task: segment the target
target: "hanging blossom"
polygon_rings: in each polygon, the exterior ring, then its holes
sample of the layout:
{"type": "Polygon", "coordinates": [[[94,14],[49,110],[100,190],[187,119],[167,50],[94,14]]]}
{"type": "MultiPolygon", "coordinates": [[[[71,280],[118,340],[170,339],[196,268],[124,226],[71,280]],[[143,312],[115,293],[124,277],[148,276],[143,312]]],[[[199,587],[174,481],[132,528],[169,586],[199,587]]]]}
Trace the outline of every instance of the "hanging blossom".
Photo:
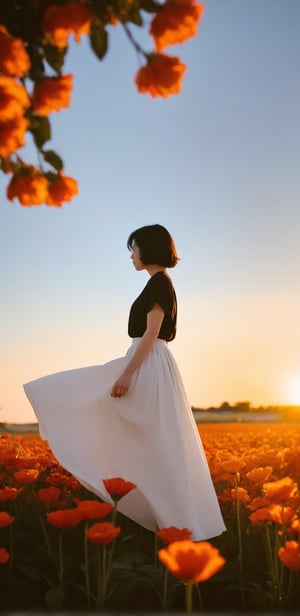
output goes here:
{"type": "Polygon", "coordinates": [[[49,4],[43,14],[41,21],[41,29],[50,43],[59,48],[67,47],[69,35],[73,34],[76,41],[79,42],[82,34],[89,34],[93,18],[93,14],[88,6],[80,2],[69,2],[63,5],[53,4],[49,4]]]}
{"type": "Polygon", "coordinates": [[[138,91],[143,94],[150,94],[153,98],[158,97],[166,98],[173,94],[177,94],[181,91],[182,83],[182,79],[186,70],[186,65],[182,63],[178,57],[176,57],[160,54],[152,54],[148,59],[148,63],[139,69],[135,76],[135,81],[138,91]]]}
{"type": "Polygon", "coordinates": [[[45,116],[54,111],[58,112],[63,108],[69,107],[71,98],[71,91],[73,87],[73,76],[69,74],[61,76],[60,78],[53,77],[44,79],[35,85],[32,98],[32,106],[34,111],[40,115],[45,116]]]}
{"type": "Polygon", "coordinates": [[[29,56],[21,39],[12,37],[9,33],[5,26],[0,24],[0,73],[8,76],[21,77],[27,74],[30,68],[31,64],[29,56]]]}
{"type": "Polygon", "coordinates": [[[204,13],[204,4],[197,3],[193,0],[168,0],[152,21],[150,28],[150,32],[153,37],[155,45],[157,51],[161,51],[170,45],[174,45],[179,44],[196,35],[198,31],[198,25],[204,13]]]}
{"type": "Polygon", "coordinates": [[[0,169],[6,174],[12,174],[7,187],[7,196],[10,201],[17,199],[22,206],[43,205],[60,207],[78,194],[78,182],[65,174],[63,161],[55,151],[46,149],[45,145],[51,138],[50,114],[70,107],[73,76],[62,72],[71,35],[79,43],[83,35],[90,37],[90,48],[101,61],[107,53],[109,28],[121,24],[142,60],[142,65],[133,79],[138,92],[149,95],[154,98],[167,98],[180,92],[186,67],[180,58],[160,53],[168,46],[183,42],[196,34],[204,11],[204,5],[193,0],[167,0],[162,3],[152,2],[147,9],[153,16],[149,31],[154,43],[154,51],[145,51],[134,38],[127,25],[138,19],[142,26],[144,5],[141,0],[133,2],[98,3],[97,7],[88,0],[67,0],[62,3],[48,2],[42,7],[33,0],[28,0],[26,7],[26,17],[34,26],[29,38],[23,28],[25,7],[13,4],[9,22],[0,24],[0,169]],[[22,159],[19,151],[25,146],[27,133],[30,132],[38,152],[38,165],[30,164],[22,159]],[[13,35],[11,23],[18,36],[13,35]]]}

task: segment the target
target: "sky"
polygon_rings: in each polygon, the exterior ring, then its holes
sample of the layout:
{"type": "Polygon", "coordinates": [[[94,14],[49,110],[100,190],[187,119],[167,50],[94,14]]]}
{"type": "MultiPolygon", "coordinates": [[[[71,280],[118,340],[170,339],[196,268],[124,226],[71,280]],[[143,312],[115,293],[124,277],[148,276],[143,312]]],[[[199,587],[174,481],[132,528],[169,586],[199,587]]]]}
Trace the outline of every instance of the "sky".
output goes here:
{"type": "MultiPolygon", "coordinates": [[[[135,52],[120,26],[110,29],[109,53],[102,63],[93,55],[87,39],[70,45],[64,73],[74,73],[74,89],[70,109],[51,114],[52,138],[49,146],[63,156],[66,174],[79,180],[80,194],[62,208],[38,207],[26,208],[6,200],[6,176],[0,176],[0,317],[0,421],[35,422],[35,418],[21,384],[50,372],[103,363],[124,354],[131,343],[126,331],[129,307],[148,280],[147,272],[135,272],[126,245],[130,232],[141,225],[157,223],[165,225],[173,235],[181,261],[170,273],[178,296],[178,334],[169,347],[177,360],[191,405],[201,407],[249,400],[253,405],[300,404],[300,76],[299,0],[208,0],[198,36],[182,45],[166,49],[168,54],[180,56],[188,67],[180,95],[158,100],[137,92],[132,78],[139,66],[135,52]]],[[[132,28],[135,37],[148,51],[153,47],[145,29],[132,28]]],[[[22,157],[36,163],[36,155],[29,136],[22,157]]]]}

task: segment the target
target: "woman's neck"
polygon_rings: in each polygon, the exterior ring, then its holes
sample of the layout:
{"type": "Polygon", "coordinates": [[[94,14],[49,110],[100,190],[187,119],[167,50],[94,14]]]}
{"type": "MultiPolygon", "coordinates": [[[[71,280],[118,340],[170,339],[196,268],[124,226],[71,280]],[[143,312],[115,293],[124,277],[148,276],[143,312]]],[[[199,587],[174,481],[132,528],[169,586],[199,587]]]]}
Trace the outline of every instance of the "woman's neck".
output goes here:
{"type": "Polygon", "coordinates": [[[145,268],[151,277],[158,272],[165,272],[166,268],[162,266],[154,264],[149,264],[151,265],[147,265],[145,268]]]}

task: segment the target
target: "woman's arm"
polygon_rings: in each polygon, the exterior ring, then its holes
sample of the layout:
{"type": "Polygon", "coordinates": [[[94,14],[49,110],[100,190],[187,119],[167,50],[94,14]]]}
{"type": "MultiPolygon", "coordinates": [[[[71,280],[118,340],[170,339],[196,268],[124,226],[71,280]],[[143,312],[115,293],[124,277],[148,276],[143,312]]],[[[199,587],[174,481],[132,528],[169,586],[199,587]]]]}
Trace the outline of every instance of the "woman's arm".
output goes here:
{"type": "Polygon", "coordinates": [[[122,374],[113,385],[111,393],[111,397],[121,397],[126,394],[130,386],[133,374],[139,368],[143,361],[150,351],[159,334],[160,329],[163,321],[164,315],[163,309],[158,304],[154,304],[153,308],[147,313],[147,326],[145,332],[140,341],[134,353],[122,374]]]}

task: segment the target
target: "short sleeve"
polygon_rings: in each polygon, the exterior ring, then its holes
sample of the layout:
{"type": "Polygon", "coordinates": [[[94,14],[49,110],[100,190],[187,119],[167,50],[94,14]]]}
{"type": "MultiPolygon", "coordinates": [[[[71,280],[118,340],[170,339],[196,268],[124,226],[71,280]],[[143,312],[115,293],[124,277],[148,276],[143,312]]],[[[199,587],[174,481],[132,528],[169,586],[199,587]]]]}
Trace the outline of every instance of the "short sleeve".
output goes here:
{"type": "Polygon", "coordinates": [[[163,275],[155,275],[150,279],[149,284],[149,289],[147,301],[147,313],[153,308],[154,304],[158,304],[163,310],[165,315],[170,308],[170,291],[168,279],[163,275]]]}

